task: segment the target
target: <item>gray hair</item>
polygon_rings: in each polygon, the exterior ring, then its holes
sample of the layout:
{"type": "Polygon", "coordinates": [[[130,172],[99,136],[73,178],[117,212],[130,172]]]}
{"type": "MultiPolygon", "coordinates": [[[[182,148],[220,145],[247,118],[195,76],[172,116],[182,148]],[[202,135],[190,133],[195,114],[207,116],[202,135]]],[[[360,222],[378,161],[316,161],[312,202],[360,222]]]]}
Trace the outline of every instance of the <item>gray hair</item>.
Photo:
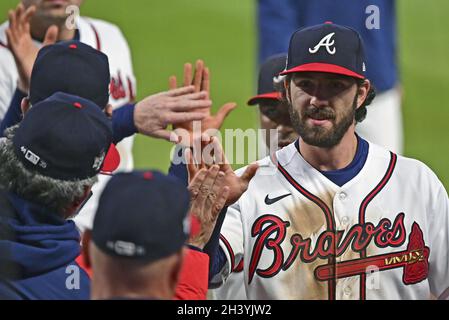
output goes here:
{"type": "Polygon", "coordinates": [[[12,139],[19,125],[17,125],[5,130],[5,138],[0,139],[0,188],[16,194],[24,199],[44,206],[54,212],[63,215],[64,211],[76,200],[82,198],[88,188],[98,181],[96,177],[81,180],[71,181],[64,181],[44,176],[36,172],[32,172],[25,167],[18,158],[15,153],[12,139]]]}

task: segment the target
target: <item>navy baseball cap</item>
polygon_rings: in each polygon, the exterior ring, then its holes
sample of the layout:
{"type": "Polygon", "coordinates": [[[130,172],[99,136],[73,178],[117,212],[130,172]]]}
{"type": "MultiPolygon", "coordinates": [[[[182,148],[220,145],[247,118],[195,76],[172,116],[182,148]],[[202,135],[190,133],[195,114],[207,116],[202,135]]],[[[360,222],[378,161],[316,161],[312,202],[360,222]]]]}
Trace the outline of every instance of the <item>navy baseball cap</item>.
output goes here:
{"type": "Polygon", "coordinates": [[[121,257],[147,263],[172,255],[182,248],[189,234],[190,228],[190,222],[188,216],[190,197],[188,190],[179,180],[156,171],[135,171],[126,173],[118,173],[111,178],[101,195],[93,224],[92,235],[92,240],[101,251],[110,256],[121,257]]]}
{"type": "Polygon", "coordinates": [[[92,101],[104,110],[109,100],[109,91],[110,77],[109,64],[107,56],[101,52],[87,45],[77,41],[66,41],[43,47],[39,52],[33,67],[30,83],[30,101],[32,105],[44,100],[56,92],[63,92],[74,95],[79,96],[92,101]]]}
{"type": "Polygon", "coordinates": [[[101,172],[111,172],[117,168],[120,162],[120,157],[112,142],[112,125],[110,119],[91,101],[75,96],[62,93],[56,93],[47,99],[36,104],[26,114],[15,133],[13,140],[15,154],[27,169],[55,179],[67,181],[81,180],[93,177],[101,172]]]}
{"type": "Polygon", "coordinates": [[[280,74],[283,75],[298,72],[324,72],[338,74],[364,79],[366,70],[364,49],[363,42],[359,34],[353,29],[335,24],[329,23],[298,29],[291,37],[288,54],[286,69],[280,74]]]}
{"type": "Polygon", "coordinates": [[[274,81],[285,68],[287,58],[286,54],[281,54],[279,55],[272,56],[265,61],[262,65],[260,69],[258,83],[258,94],[250,99],[247,103],[249,105],[254,105],[265,99],[276,100],[280,100],[280,93],[275,89],[274,85],[274,81]]]}

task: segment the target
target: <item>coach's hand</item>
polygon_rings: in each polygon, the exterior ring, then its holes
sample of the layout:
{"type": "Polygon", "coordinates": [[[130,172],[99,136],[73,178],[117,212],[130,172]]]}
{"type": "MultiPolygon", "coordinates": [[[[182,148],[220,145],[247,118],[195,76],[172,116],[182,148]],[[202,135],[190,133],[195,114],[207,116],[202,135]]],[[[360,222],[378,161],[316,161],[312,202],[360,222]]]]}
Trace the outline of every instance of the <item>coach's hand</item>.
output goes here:
{"type": "MultiPolygon", "coordinates": [[[[28,93],[30,84],[32,69],[38,53],[39,49],[32,40],[30,29],[30,21],[36,10],[36,6],[30,6],[26,11],[22,3],[20,3],[15,10],[10,10],[8,15],[9,19],[9,26],[6,30],[6,34],[8,43],[8,47],[13,55],[17,68],[19,76],[18,89],[25,93],[28,93]]],[[[58,27],[54,26],[50,26],[47,30],[43,43],[44,46],[52,44],[56,42],[58,34],[58,27]]]]}
{"type": "Polygon", "coordinates": [[[179,137],[172,131],[167,130],[168,126],[186,122],[205,119],[204,109],[209,109],[212,103],[207,97],[206,92],[194,92],[194,85],[181,88],[159,93],[148,97],[136,104],[134,112],[134,123],[139,133],[149,136],[163,139],[177,143],[179,142],[179,137]]]}
{"type": "MultiPolygon", "coordinates": [[[[230,205],[236,202],[247,189],[249,184],[259,167],[257,163],[250,164],[241,176],[237,176],[227,160],[222,147],[219,141],[216,137],[212,137],[205,147],[203,144],[201,152],[197,152],[192,155],[191,149],[186,149],[185,154],[189,179],[190,182],[200,169],[209,168],[214,164],[218,164],[220,168],[220,172],[224,172],[224,184],[229,187],[229,194],[226,201],[226,205],[230,205]]],[[[198,145],[196,142],[194,145],[198,145]]]]}
{"type": "MultiPolygon", "coordinates": [[[[188,63],[184,64],[184,77],[183,84],[184,86],[193,85],[195,88],[195,92],[205,91],[207,94],[206,99],[210,99],[210,72],[202,60],[197,60],[195,67],[195,70],[194,74],[192,64],[188,63]]],[[[237,107],[237,104],[233,102],[229,102],[222,106],[215,115],[212,115],[210,108],[202,111],[205,115],[204,119],[201,122],[201,132],[205,132],[207,130],[219,130],[227,116],[237,107]]],[[[190,134],[191,138],[190,145],[192,142],[194,133],[193,132],[193,125],[191,121],[183,123],[178,123],[173,129],[182,129],[187,130],[190,134]]],[[[171,76],[169,79],[169,88],[173,89],[177,88],[177,80],[176,76],[171,76]]]]}
{"type": "Polygon", "coordinates": [[[218,165],[214,165],[207,169],[203,169],[199,170],[190,183],[188,187],[191,195],[191,206],[190,213],[192,221],[192,228],[190,237],[188,243],[199,248],[203,249],[208,242],[213,231],[219,214],[225,205],[230,189],[226,186],[225,175],[220,169],[218,165]]]}

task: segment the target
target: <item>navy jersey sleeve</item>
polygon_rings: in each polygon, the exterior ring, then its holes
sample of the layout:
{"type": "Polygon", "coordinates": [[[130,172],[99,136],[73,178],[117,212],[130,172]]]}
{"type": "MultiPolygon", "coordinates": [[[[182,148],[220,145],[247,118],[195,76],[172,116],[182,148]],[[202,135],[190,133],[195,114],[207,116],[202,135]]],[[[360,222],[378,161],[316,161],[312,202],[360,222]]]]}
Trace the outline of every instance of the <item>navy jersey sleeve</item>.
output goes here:
{"type": "Polygon", "coordinates": [[[113,140],[114,144],[116,144],[125,138],[131,136],[138,132],[134,124],[134,114],[135,104],[127,104],[123,106],[114,110],[112,115],[113,135],[113,140]]]}

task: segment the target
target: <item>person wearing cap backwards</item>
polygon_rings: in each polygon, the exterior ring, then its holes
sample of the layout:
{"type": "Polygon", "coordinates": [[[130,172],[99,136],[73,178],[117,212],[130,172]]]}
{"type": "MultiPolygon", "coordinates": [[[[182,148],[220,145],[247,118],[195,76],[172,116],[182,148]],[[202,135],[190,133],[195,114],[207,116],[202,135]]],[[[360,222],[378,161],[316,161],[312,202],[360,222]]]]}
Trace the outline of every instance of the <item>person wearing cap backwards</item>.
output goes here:
{"type": "Polygon", "coordinates": [[[33,106],[19,125],[9,128],[0,142],[0,227],[0,299],[88,299],[90,287],[88,275],[74,262],[80,253],[80,237],[74,222],[66,219],[74,216],[89,197],[97,175],[101,172],[112,172],[119,164],[118,152],[112,144],[112,129],[110,121],[94,102],[79,97],[62,93],[57,93],[33,106]]]}
{"type": "MultiPolygon", "coordinates": [[[[192,202],[187,188],[178,179],[153,171],[139,171],[117,174],[108,183],[101,197],[94,221],[89,253],[93,269],[91,299],[170,299],[174,297],[184,258],[184,248],[186,243],[202,249],[209,238],[218,214],[225,203],[229,190],[224,184],[224,175],[216,164],[208,170],[204,168],[191,182],[189,188],[192,195],[192,202]],[[191,214],[204,222],[198,230],[190,230],[191,214]],[[200,188],[208,188],[214,196],[208,198],[201,195],[200,188]],[[176,193],[176,202],[171,198],[176,193]]],[[[207,273],[208,259],[194,266],[194,273],[207,273]]],[[[205,279],[207,288],[207,276],[205,279]]]]}
{"type": "MultiPolygon", "coordinates": [[[[449,297],[449,258],[445,250],[449,245],[449,200],[446,190],[435,174],[425,165],[417,160],[405,158],[367,141],[355,133],[355,127],[366,115],[366,108],[375,96],[365,72],[370,66],[365,64],[363,43],[358,33],[352,29],[334,24],[322,24],[297,30],[291,37],[286,68],[281,74],[286,76],[284,83],[291,121],[300,138],[290,145],[259,161],[259,169],[242,196],[227,209],[223,224],[217,224],[217,229],[221,230],[220,242],[211,255],[211,285],[220,285],[243,259],[244,284],[248,299],[428,299],[432,296],[442,299],[449,297]]],[[[235,191],[229,174],[226,178],[232,195],[235,191]]]]}

